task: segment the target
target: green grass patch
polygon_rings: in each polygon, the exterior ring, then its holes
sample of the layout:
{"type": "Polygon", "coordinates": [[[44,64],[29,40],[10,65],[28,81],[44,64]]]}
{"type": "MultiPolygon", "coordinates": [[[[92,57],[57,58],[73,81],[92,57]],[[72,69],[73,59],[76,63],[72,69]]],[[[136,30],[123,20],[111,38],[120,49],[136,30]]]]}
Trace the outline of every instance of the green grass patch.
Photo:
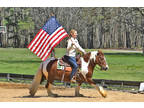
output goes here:
{"type": "MultiPolygon", "coordinates": [[[[103,50],[103,52],[104,52],[109,66],[109,70],[107,71],[101,71],[97,68],[95,68],[95,70],[93,74],[93,78],[101,79],[118,80],[137,81],[144,81],[144,56],[141,55],[143,54],[137,53],[119,53],[111,51],[107,51],[103,50]]],[[[34,75],[36,72],[41,62],[41,59],[39,58],[28,49],[26,48],[0,48],[0,73],[10,73],[25,74],[34,75]]],[[[66,53],[66,49],[64,48],[57,48],[55,49],[56,55],[56,57],[61,57],[66,53]]],[[[95,49],[86,49],[86,51],[92,51],[95,49]]]]}
{"type": "Polygon", "coordinates": [[[109,79],[114,80],[120,80],[137,81],[142,81],[144,80],[143,76],[144,78],[144,56],[141,55],[143,54],[113,54],[111,55],[105,55],[110,68],[109,69],[108,71],[99,71],[99,70],[95,68],[94,77],[95,78],[109,79]]]}
{"type": "Polygon", "coordinates": [[[35,74],[36,71],[41,61],[38,57],[31,52],[29,52],[31,51],[25,48],[23,49],[19,48],[21,49],[15,48],[1,48],[0,51],[0,73],[10,73],[25,74],[29,74],[31,75],[35,74]]]}

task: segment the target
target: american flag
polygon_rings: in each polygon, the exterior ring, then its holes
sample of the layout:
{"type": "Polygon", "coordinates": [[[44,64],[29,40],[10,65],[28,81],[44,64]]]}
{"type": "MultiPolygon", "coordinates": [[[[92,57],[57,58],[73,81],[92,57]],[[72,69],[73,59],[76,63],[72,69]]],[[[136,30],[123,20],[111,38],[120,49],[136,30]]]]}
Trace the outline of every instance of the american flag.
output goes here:
{"type": "Polygon", "coordinates": [[[44,61],[46,60],[54,48],[55,47],[66,37],[68,36],[67,32],[64,29],[58,22],[54,16],[52,16],[40,30],[34,38],[30,43],[28,46],[29,49],[44,61]]]}

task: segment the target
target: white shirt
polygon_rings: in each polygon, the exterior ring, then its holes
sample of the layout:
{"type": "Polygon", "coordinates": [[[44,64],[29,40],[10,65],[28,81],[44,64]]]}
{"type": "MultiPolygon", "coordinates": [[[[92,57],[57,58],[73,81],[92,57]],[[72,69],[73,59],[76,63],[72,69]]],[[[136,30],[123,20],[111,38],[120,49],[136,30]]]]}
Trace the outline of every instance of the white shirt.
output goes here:
{"type": "Polygon", "coordinates": [[[76,56],[76,50],[80,50],[78,51],[85,53],[85,51],[79,44],[78,40],[75,38],[72,37],[66,41],[68,42],[67,46],[67,50],[66,55],[74,57],[76,56]],[[73,42],[74,45],[72,45],[73,42]]]}

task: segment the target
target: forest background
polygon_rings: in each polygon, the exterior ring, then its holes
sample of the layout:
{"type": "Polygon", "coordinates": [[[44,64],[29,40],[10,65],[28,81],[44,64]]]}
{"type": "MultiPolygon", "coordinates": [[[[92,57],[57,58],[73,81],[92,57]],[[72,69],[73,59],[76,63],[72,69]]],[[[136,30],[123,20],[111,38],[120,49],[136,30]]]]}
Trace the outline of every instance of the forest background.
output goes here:
{"type": "MultiPolygon", "coordinates": [[[[6,47],[23,48],[27,47],[27,46],[37,33],[42,27],[50,17],[50,13],[54,13],[56,17],[59,22],[66,30],[69,34],[70,29],[75,28],[78,32],[78,38],[80,45],[84,48],[92,49],[101,48],[107,48],[140,49],[144,49],[144,8],[136,7],[34,7],[1,7],[0,10],[0,25],[2,26],[6,26],[7,33],[0,33],[0,46],[4,48],[6,47]]],[[[65,48],[66,46],[66,40],[68,39],[65,39],[56,47],[61,48],[65,48]]]]}

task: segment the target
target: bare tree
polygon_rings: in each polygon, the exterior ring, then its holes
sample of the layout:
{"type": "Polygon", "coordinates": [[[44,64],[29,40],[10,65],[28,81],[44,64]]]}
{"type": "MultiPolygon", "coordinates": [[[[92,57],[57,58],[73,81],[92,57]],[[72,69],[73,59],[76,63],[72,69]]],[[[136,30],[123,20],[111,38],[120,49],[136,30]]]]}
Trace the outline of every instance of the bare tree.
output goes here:
{"type": "MultiPolygon", "coordinates": [[[[132,31],[136,30],[140,32],[141,34],[142,43],[143,51],[143,56],[144,54],[144,8],[137,8],[133,7],[135,8],[121,8],[121,9],[123,12],[118,16],[122,18],[121,22],[120,20],[119,22],[123,23],[131,27],[132,31]]],[[[127,34],[128,38],[127,36],[129,42],[130,42],[130,38],[132,37],[129,37],[129,33],[128,31],[127,34]]],[[[136,35],[135,38],[136,39],[139,37],[136,35]]]]}
{"type": "MultiPolygon", "coordinates": [[[[78,32],[78,39],[80,43],[83,48],[139,48],[143,47],[143,51],[144,49],[144,35],[143,37],[144,31],[143,33],[144,21],[143,8],[119,7],[112,8],[110,7],[50,7],[28,8],[5,8],[7,7],[3,8],[4,12],[4,24],[7,26],[8,30],[8,38],[7,36],[5,40],[9,40],[7,44],[10,46],[17,47],[26,47],[28,43],[32,40],[37,33],[42,27],[48,19],[51,12],[53,12],[60,23],[66,30],[69,34],[70,29],[75,28],[78,32]]],[[[57,47],[66,47],[66,40],[68,39],[64,39],[57,47]]],[[[3,43],[6,43],[7,41],[3,41],[3,43]]]]}

